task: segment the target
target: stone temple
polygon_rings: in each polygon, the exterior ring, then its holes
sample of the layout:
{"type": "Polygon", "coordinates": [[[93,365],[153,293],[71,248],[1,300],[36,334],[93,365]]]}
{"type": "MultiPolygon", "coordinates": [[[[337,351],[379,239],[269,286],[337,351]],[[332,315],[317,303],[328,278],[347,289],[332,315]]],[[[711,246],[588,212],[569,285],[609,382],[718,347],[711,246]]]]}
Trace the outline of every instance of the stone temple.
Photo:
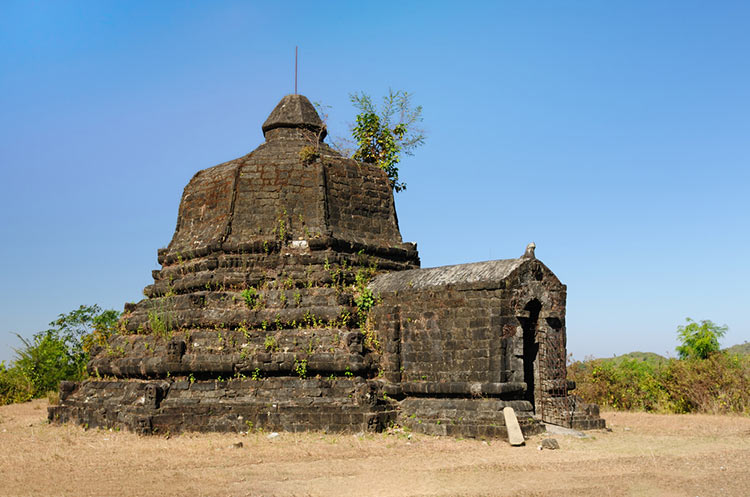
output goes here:
{"type": "Polygon", "coordinates": [[[565,317],[566,287],[534,254],[532,245],[521,258],[421,269],[416,244],[402,241],[388,177],[378,167],[345,158],[324,143],[326,130],[313,106],[303,95],[284,96],[261,127],[266,141],[246,156],[197,172],[183,191],[174,235],[167,248],[157,251],[161,269],[153,271],[154,283],[144,289],[145,300],[126,305],[119,331],[92,352],[87,382],[61,384],[59,405],[48,408],[50,422],[75,422],[92,427],[124,427],[140,433],[267,430],[379,431],[395,423],[428,434],[482,437],[506,437],[503,408],[512,407],[526,436],[543,430],[542,421],[577,428],[603,428],[596,406],[585,404],[568,392],[575,387],[566,380],[565,317]]]}

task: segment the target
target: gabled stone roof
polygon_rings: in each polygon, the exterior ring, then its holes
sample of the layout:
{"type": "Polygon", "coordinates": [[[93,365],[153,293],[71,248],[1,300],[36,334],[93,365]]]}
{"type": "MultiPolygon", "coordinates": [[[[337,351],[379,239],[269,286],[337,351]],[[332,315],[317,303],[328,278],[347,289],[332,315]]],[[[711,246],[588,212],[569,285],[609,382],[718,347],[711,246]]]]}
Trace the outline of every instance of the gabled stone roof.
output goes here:
{"type": "Polygon", "coordinates": [[[403,290],[418,290],[433,287],[452,285],[468,285],[485,282],[498,282],[504,280],[516,269],[525,263],[530,263],[531,259],[507,259],[429,268],[409,270],[383,274],[376,277],[370,285],[371,289],[377,292],[391,292],[403,290]]]}

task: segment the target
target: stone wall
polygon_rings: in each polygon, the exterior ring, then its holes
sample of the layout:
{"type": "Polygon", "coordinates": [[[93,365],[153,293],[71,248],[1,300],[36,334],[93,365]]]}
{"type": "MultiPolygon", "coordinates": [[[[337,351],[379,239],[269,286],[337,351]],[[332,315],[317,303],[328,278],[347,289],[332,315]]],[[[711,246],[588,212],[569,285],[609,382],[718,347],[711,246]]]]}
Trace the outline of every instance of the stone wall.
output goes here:
{"type": "Polygon", "coordinates": [[[367,244],[379,243],[383,240],[389,240],[389,246],[398,246],[402,243],[398,226],[392,192],[386,174],[380,168],[350,160],[331,160],[326,167],[327,204],[328,224],[334,237],[346,240],[353,240],[367,244]]]}
{"type": "Polygon", "coordinates": [[[140,381],[133,380],[89,381],[78,384],[66,381],[61,387],[61,406],[50,407],[49,417],[52,422],[74,422],[88,427],[125,428],[143,434],[194,431],[224,431],[237,432],[259,430],[280,430],[289,431],[320,430],[330,432],[353,431],[379,431],[396,419],[394,407],[376,395],[377,388],[361,378],[308,379],[280,377],[260,378],[254,379],[204,380],[184,379],[180,380],[140,381]]]}
{"type": "Polygon", "coordinates": [[[198,330],[185,329],[165,337],[148,334],[117,335],[110,340],[106,350],[98,349],[89,366],[94,375],[141,378],[164,378],[192,375],[205,379],[231,378],[243,375],[251,376],[255,371],[263,375],[322,376],[353,374],[361,376],[376,376],[379,366],[379,354],[363,347],[360,331],[346,328],[325,328],[318,327],[290,329],[279,328],[236,330],[232,329],[198,330]],[[298,366],[304,362],[304,373],[298,371],[298,366]]]}
{"type": "Polygon", "coordinates": [[[544,431],[543,427],[531,416],[529,403],[516,400],[503,400],[496,398],[457,398],[453,397],[439,398],[411,397],[400,402],[397,420],[399,424],[415,431],[431,435],[455,436],[479,438],[500,438],[507,439],[507,430],[502,412],[504,407],[512,407],[516,413],[523,433],[527,437],[544,431]]]}

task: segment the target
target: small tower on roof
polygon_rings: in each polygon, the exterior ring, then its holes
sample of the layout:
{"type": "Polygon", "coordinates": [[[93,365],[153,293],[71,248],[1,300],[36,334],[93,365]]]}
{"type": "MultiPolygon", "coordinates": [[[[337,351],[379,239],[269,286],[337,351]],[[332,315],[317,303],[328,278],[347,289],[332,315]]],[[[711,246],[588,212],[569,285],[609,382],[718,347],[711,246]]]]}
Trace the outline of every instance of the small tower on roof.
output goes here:
{"type": "Polygon", "coordinates": [[[297,94],[285,96],[276,106],[262,126],[262,130],[265,137],[269,131],[280,129],[294,130],[303,129],[311,131],[317,137],[322,140],[326,137],[327,132],[323,123],[314,107],[305,96],[297,94]]]}

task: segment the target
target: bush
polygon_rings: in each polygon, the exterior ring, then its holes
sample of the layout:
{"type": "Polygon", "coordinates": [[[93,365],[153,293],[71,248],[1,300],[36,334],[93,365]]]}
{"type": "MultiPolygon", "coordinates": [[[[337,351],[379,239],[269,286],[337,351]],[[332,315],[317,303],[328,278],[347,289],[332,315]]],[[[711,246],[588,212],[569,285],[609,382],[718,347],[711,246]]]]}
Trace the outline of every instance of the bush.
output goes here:
{"type": "Polygon", "coordinates": [[[700,412],[716,414],[723,413],[750,413],[750,358],[724,353],[714,353],[704,360],[694,359],[670,361],[669,366],[664,373],[663,381],[669,397],[672,412],[700,412]]]}
{"type": "Polygon", "coordinates": [[[422,121],[422,106],[411,107],[411,95],[407,92],[389,90],[388,94],[383,99],[383,104],[379,113],[368,94],[356,93],[350,95],[351,102],[359,109],[352,132],[353,137],[357,143],[357,148],[352,157],[357,160],[376,165],[385,171],[394,192],[399,192],[406,189],[406,184],[399,180],[398,167],[402,154],[411,155],[414,149],[422,145],[425,139],[423,131],[414,125],[422,121]]]}
{"type": "Polygon", "coordinates": [[[615,409],[681,413],[693,412],[750,414],[750,358],[723,353],[714,353],[704,360],[696,359],[669,359],[663,364],[631,360],[618,361],[598,359],[572,363],[568,368],[568,378],[576,382],[576,394],[586,401],[615,409]]]}
{"type": "Polygon", "coordinates": [[[25,376],[21,372],[18,368],[11,367],[9,370],[3,361],[0,364],[0,405],[8,404],[27,401],[33,398],[34,394],[34,389],[30,380],[25,376]]]}
{"type": "Polygon", "coordinates": [[[587,401],[617,409],[634,410],[656,411],[661,409],[668,397],[660,381],[661,369],[659,365],[632,359],[616,362],[608,360],[596,359],[594,360],[574,363],[568,369],[568,377],[576,382],[577,388],[577,394],[587,401]]]}
{"type": "Polygon", "coordinates": [[[29,340],[17,335],[23,344],[21,348],[15,350],[16,357],[13,363],[6,367],[5,363],[0,363],[0,404],[26,401],[35,398],[45,396],[48,392],[58,390],[60,381],[67,380],[78,381],[86,377],[86,367],[92,347],[104,345],[108,337],[116,331],[119,313],[113,310],[101,310],[97,305],[92,306],[81,306],[68,314],[62,314],[50,324],[50,329],[37,333],[29,340]]]}
{"type": "Polygon", "coordinates": [[[49,330],[34,335],[32,341],[28,341],[19,336],[24,345],[22,349],[16,349],[17,356],[14,367],[31,382],[36,396],[45,395],[49,391],[57,389],[61,380],[67,379],[78,380],[83,377],[85,369],[84,354],[76,354],[67,347],[65,342],[56,330],[49,330]]]}

